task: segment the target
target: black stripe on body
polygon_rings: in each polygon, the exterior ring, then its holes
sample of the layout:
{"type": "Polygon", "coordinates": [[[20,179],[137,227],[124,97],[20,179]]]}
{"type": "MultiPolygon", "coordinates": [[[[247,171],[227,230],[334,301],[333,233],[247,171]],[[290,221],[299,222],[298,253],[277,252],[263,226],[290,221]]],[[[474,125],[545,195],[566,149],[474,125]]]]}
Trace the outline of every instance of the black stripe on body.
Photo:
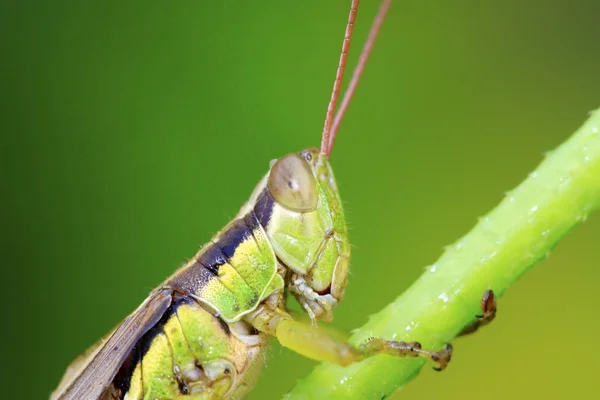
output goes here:
{"type": "Polygon", "coordinates": [[[254,208],[254,212],[257,218],[261,225],[266,229],[267,226],[271,218],[275,202],[272,196],[267,187],[265,187],[257,199],[254,208]]]}
{"type": "MultiPolygon", "coordinates": [[[[143,361],[144,357],[151,348],[153,340],[159,335],[164,334],[164,325],[176,314],[179,307],[186,304],[190,304],[196,301],[189,296],[177,296],[158,322],[138,341],[122,365],[114,379],[113,384],[115,388],[119,388],[123,397],[128,392],[131,385],[131,379],[134,371],[138,364],[143,361]]],[[[223,320],[218,319],[224,332],[230,334],[229,327],[223,320]]]]}
{"type": "MultiPolygon", "coordinates": [[[[251,286],[247,279],[254,279],[251,283],[256,283],[254,276],[247,276],[253,273],[248,267],[243,269],[244,275],[240,274],[239,267],[236,263],[243,263],[252,262],[251,257],[244,255],[239,260],[235,260],[236,253],[242,243],[253,242],[247,244],[256,246],[257,250],[263,252],[268,244],[264,242],[260,219],[252,209],[247,214],[233,221],[214,238],[212,242],[203,247],[194,260],[176,273],[165,285],[172,288],[181,293],[187,293],[201,296],[203,288],[207,286],[210,281],[216,279],[220,281],[220,291],[226,291],[223,298],[212,297],[208,299],[217,311],[232,317],[242,306],[250,308],[254,306],[263,288],[251,286]],[[228,280],[222,281],[219,275],[220,267],[225,264],[231,265],[232,269],[229,273],[238,273],[236,279],[243,282],[250,290],[254,291],[255,297],[250,296],[246,299],[240,299],[237,287],[233,287],[228,280]],[[262,235],[257,241],[256,234],[262,235]]],[[[264,269],[270,269],[270,264],[261,265],[258,274],[270,273],[264,269]]],[[[242,291],[246,293],[246,287],[242,291]]]]}
{"type": "Polygon", "coordinates": [[[141,353],[139,347],[136,345],[131,351],[129,355],[122,364],[113,381],[113,384],[115,388],[119,389],[122,396],[129,391],[131,383],[131,379],[136,366],[141,359],[141,353]]]}
{"type": "Polygon", "coordinates": [[[253,236],[254,234],[254,230],[259,229],[260,223],[258,217],[254,211],[251,211],[243,217],[245,225],[246,225],[252,234],[253,236]]]}
{"type": "Polygon", "coordinates": [[[231,257],[233,257],[238,246],[243,242],[252,236],[252,231],[246,225],[243,219],[237,219],[230,224],[227,229],[218,237],[216,242],[208,244],[203,250],[198,260],[204,267],[216,276],[218,275],[218,271],[220,266],[228,262],[231,257]]]}
{"type": "Polygon", "coordinates": [[[217,241],[206,246],[201,253],[195,266],[199,263],[203,266],[215,276],[218,276],[219,267],[224,264],[235,255],[236,250],[241,243],[253,237],[252,231],[257,227],[257,220],[252,211],[249,214],[232,222],[221,234],[217,239],[217,241]]]}
{"type": "Polygon", "coordinates": [[[252,236],[252,230],[247,227],[243,219],[237,219],[230,224],[224,232],[218,237],[216,242],[212,242],[208,244],[201,250],[197,260],[167,282],[168,286],[175,288],[182,292],[196,294],[212,279],[218,279],[219,269],[220,266],[227,263],[229,258],[233,257],[238,246],[245,240],[252,236]]]}
{"type": "Polygon", "coordinates": [[[187,296],[178,296],[173,302],[170,307],[166,310],[159,322],[145,334],[136,346],[140,348],[141,352],[140,353],[142,360],[150,348],[155,337],[159,335],[164,333],[163,327],[168,321],[176,312],[179,306],[192,303],[194,300],[187,296]]]}
{"type": "Polygon", "coordinates": [[[229,259],[233,257],[238,246],[247,239],[253,237],[252,232],[246,225],[244,219],[238,219],[228,226],[227,231],[223,232],[216,243],[224,255],[229,259]]]}
{"type": "Polygon", "coordinates": [[[219,267],[228,262],[220,247],[215,245],[214,243],[210,243],[202,252],[198,260],[198,262],[214,275],[217,276],[219,267]]]}
{"type": "Polygon", "coordinates": [[[131,384],[131,377],[137,365],[143,358],[150,348],[153,340],[158,335],[164,333],[163,326],[176,311],[180,305],[189,303],[194,300],[188,297],[178,297],[173,302],[166,310],[160,320],[147,332],[138,341],[122,365],[114,379],[113,383],[116,388],[120,389],[123,395],[128,392],[131,384]]]}
{"type": "MultiPolygon", "coordinates": [[[[218,267],[226,262],[222,254],[223,261],[220,265],[216,263],[211,266],[211,269],[205,265],[197,261],[187,266],[165,283],[165,285],[174,289],[181,293],[198,294],[207,283],[213,279],[217,279],[218,267]]],[[[218,249],[220,254],[220,249],[218,249]]]]}

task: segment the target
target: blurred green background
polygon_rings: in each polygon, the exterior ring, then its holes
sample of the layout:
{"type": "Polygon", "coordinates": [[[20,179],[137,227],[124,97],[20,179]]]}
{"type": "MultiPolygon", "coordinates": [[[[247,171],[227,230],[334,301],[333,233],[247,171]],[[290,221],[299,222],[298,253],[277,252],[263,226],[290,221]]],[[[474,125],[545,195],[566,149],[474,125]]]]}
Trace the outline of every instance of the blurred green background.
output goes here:
{"type": "MultiPolygon", "coordinates": [[[[70,361],[133,310],[154,287],[187,259],[237,212],[273,158],[310,146],[317,146],[336,67],[349,5],[348,0],[158,2],[5,1],[0,5],[3,263],[2,398],[44,399],[56,385],[70,361]]],[[[346,298],[336,312],[335,326],[348,331],[400,294],[443,249],[473,226],[477,218],[492,208],[540,162],[544,152],[557,146],[587,118],[587,112],[600,106],[600,1],[415,1],[395,1],[343,127],[332,158],[351,229],[354,261],[346,298]]],[[[501,299],[499,319],[479,334],[456,342],[452,366],[440,375],[427,369],[400,393],[406,398],[584,398],[597,391],[599,313],[595,291],[600,283],[600,216],[595,215],[568,235],[549,258],[528,274],[501,299]]],[[[311,369],[313,363],[274,344],[252,399],[276,399],[311,369]]],[[[379,3],[373,0],[361,4],[350,60],[353,66],[379,3]]]]}

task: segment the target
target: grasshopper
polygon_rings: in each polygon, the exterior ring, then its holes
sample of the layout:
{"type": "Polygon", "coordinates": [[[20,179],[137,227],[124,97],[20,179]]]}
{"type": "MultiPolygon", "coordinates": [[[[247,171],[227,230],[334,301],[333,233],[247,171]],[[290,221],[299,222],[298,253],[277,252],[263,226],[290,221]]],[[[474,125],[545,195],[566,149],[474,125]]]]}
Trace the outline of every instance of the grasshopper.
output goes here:
{"type": "MultiPolygon", "coordinates": [[[[422,349],[420,344],[374,338],[359,346],[354,346],[317,328],[317,321],[331,321],[334,308],[343,299],[350,258],[350,249],[343,210],[330,161],[330,157],[339,126],[368,59],[391,2],[383,1],[339,109],[335,113],[358,7],[360,0],[352,0],[339,63],[326,116],[320,149],[309,148],[275,160],[233,220],[220,231],[183,266],[151,293],[143,303],[107,336],[72,363],[51,398],[63,400],[78,399],[177,399],[184,400],[241,398],[252,389],[262,365],[269,338],[274,337],[284,346],[314,360],[330,362],[345,366],[378,354],[423,357],[437,363],[437,369],[445,369],[453,353],[450,344],[439,352],[422,349]],[[286,291],[294,296],[309,316],[313,324],[296,321],[286,308],[286,291]]],[[[488,296],[488,310],[494,298],[488,296]]]]}

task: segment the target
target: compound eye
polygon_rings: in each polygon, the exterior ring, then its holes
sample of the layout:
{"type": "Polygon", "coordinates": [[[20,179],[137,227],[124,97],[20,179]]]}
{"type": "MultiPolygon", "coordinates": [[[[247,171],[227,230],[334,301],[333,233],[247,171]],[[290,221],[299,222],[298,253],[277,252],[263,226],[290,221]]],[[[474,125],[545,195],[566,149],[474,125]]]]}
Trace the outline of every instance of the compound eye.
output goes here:
{"type": "Polygon", "coordinates": [[[314,210],[317,206],[318,201],[317,184],[309,165],[303,158],[296,154],[290,154],[278,160],[272,167],[269,178],[268,185],[269,190],[277,203],[292,211],[305,212],[314,210]]]}

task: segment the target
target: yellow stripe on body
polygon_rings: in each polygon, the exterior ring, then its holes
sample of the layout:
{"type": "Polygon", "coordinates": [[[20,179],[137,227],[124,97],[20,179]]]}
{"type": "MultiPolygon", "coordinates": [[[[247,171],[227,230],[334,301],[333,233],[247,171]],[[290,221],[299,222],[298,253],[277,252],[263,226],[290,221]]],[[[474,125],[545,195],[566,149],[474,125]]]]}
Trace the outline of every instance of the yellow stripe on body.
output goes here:
{"type": "MultiPolygon", "coordinates": [[[[186,372],[197,368],[196,366],[197,360],[190,347],[184,334],[184,332],[178,317],[177,314],[173,314],[164,325],[164,331],[169,341],[171,347],[173,360],[179,371],[180,377],[183,377],[186,384],[188,383],[186,377],[186,372]]],[[[179,306],[178,309],[184,306],[179,306]]]]}
{"type": "Polygon", "coordinates": [[[144,400],[160,399],[165,398],[172,398],[179,394],[179,386],[174,373],[172,351],[168,339],[164,333],[160,333],[154,337],[148,350],[142,359],[142,374],[144,394],[144,400]]]}
{"type": "Polygon", "coordinates": [[[229,260],[230,264],[235,268],[253,290],[255,295],[262,297],[265,290],[277,271],[275,254],[262,227],[258,223],[252,227],[251,236],[236,247],[235,254],[229,260]]]}
{"type": "Polygon", "coordinates": [[[262,300],[275,291],[283,289],[283,280],[275,278],[277,274],[277,263],[274,252],[261,225],[257,221],[253,212],[232,222],[217,235],[217,239],[198,254],[197,259],[205,265],[213,269],[217,268],[217,275],[207,280],[194,297],[213,308],[225,322],[234,322],[238,320],[244,315],[254,310],[262,300]]]}

